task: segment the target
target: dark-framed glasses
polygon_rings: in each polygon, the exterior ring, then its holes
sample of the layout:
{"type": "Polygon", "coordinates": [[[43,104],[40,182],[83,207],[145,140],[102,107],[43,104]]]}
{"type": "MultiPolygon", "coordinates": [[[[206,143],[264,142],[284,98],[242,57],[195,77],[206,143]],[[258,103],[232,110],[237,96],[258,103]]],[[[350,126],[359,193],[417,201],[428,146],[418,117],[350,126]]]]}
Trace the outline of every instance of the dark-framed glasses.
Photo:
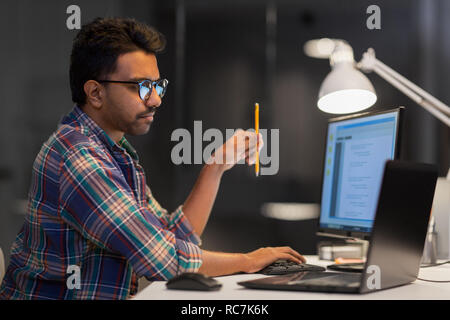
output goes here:
{"type": "Polygon", "coordinates": [[[146,79],[141,81],[130,81],[108,80],[96,80],[100,83],[116,83],[135,84],[139,85],[138,91],[140,97],[145,103],[151,95],[154,87],[157,94],[161,98],[165,95],[169,81],[166,79],[159,79],[154,81],[146,79]]]}

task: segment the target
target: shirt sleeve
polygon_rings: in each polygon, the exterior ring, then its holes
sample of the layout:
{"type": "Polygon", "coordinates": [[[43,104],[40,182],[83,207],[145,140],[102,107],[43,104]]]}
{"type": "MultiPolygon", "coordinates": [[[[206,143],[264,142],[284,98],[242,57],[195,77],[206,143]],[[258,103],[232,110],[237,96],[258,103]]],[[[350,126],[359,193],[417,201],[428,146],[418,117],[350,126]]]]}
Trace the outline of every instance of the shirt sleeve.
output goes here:
{"type": "MultiPolygon", "coordinates": [[[[64,156],[60,171],[60,192],[59,197],[61,218],[87,238],[100,247],[117,252],[126,257],[139,277],[143,276],[153,280],[167,280],[178,274],[185,272],[197,272],[202,263],[200,248],[192,242],[177,238],[174,233],[166,229],[152,213],[148,212],[148,208],[140,206],[135,199],[131,190],[121,172],[105,154],[90,146],[86,145],[77,147],[64,156]]],[[[177,224],[177,219],[173,219],[172,225],[177,224]]]]}
{"type": "Polygon", "coordinates": [[[182,205],[179,206],[175,211],[168,215],[168,211],[161,206],[158,201],[154,198],[150,189],[148,185],[146,187],[146,196],[148,205],[150,210],[156,214],[161,221],[167,228],[169,230],[174,233],[177,238],[180,238],[193,243],[200,246],[202,242],[200,237],[196,234],[188,218],[184,214],[182,205]]]}

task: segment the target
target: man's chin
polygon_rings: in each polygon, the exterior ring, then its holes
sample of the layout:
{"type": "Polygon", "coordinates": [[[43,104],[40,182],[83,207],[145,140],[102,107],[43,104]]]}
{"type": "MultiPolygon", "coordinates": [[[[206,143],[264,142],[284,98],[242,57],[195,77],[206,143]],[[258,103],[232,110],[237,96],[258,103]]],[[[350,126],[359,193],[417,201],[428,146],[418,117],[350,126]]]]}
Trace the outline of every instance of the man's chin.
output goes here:
{"type": "Polygon", "coordinates": [[[144,135],[148,133],[150,129],[152,122],[150,122],[150,123],[144,126],[143,126],[132,128],[126,132],[128,135],[135,136],[144,135]]]}

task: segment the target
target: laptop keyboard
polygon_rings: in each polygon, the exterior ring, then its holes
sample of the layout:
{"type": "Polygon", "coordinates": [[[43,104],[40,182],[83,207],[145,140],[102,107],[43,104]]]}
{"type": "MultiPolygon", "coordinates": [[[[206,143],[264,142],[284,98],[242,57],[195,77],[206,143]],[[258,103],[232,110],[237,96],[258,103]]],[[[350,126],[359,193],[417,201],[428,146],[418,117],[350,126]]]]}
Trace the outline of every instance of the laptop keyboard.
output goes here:
{"type": "Polygon", "coordinates": [[[273,263],[267,266],[258,272],[259,273],[267,275],[282,275],[291,273],[311,271],[325,271],[326,269],[320,266],[308,264],[302,263],[304,264],[298,264],[292,261],[286,260],[278,260],[273,263]]]}

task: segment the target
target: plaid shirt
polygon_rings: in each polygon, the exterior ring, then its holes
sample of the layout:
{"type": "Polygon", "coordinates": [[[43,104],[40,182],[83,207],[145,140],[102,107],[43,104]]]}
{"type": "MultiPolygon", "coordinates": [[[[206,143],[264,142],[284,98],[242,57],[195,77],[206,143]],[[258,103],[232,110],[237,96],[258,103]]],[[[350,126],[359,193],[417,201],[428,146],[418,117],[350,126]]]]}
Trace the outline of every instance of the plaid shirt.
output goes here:
{"type": "Polygon", "coordinates": [[[28,209],[24,224],[11,248],[11,260],[0,288],[0,299],[125,299],[137,293],[137,279],[144,276],[150,280],[167,280],[180,273],[197,271],[201,264],[200,238],[195,234],[180,205],[171,215],[157,203],[145,182],[145,176],[135,151],[124,137],[117,145],[102,129],[79,108],[75,106],[71,113],[64,117],[58,129],[42,147],[33,165],[32,178],[29,194],[28,209]],[[79,266],[81,289],[69,289],[67,284],[74,277],[68,266],[79,266]]]}

